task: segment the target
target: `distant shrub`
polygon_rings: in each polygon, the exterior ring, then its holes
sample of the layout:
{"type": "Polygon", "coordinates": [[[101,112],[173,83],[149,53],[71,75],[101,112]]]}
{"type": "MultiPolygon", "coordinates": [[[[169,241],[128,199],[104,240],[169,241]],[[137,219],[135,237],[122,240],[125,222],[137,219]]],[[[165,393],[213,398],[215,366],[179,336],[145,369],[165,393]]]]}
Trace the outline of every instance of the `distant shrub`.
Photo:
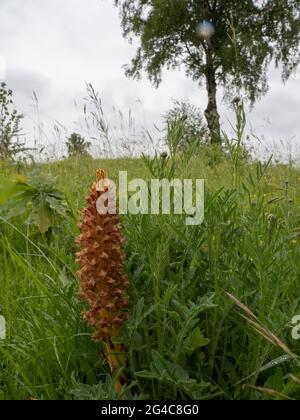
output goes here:
{"type": "Polygon", "coordinates": [[[91,143],[86,141],[80,134],[76,133],[72,133],[70,137],[68,139],[66,143],[67,148],[69,157],[80,156],[89,156],[88,150],[90,149],[91,145],[91,143]]]}
{"type": "Polygon", "coordinates": [[[182,137],[180,143],[180,148],[184,147],[190,143],[197,141],[198,144],[201,145],[208,143],[209,139],[207,128],[203,121],[203,117],[200,109],[191,104],[188,100],[173,100],[173,107],[165,114],[163,118],[166,126],[169,127],[174,124],[179,123],[182,127],[182,137]]]}

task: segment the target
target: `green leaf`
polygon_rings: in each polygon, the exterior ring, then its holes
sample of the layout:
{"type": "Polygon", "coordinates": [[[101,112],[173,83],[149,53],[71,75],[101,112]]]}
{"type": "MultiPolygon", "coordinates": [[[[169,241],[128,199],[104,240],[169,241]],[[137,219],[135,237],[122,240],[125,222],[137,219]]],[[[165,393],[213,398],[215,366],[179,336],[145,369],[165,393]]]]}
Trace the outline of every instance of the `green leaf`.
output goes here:
{"type": "Polygon", "coordinates": [[[184,384],[180,384],[179,382],[178,386],[181,387],[186,394],[193,399],[197,400],[202,398],[204,395],[203,391],[210,386],[210,384],[205,382],[194,382],[194,384],[191,380],[191,382],[184,384]]]}
{"type": "Polygon", "coordinates": [[[189,379],[189,376],[187,372],[182,368],[178,365],[171,362],[165,359],[156,351],[152,351],[152,356],[156,372],[161,374],[161,378],[163,378],[172,383],[176,383],[179,381],[185,381],[189,379]]]}
{"type": "Polygon", "coordinates": [[[52,225],[53,220],[52,213],[50,209],[47,205],[44,204],[38,209],[33,213],[33,222],[38,228],[40,232],[40,233],[44,234],[49,230],[52,225]]]}
{"type": "Polygon", "coordinates": [[[50,208],[55,212],[64,217],[69,211],[69,207],[63,203],[63,202],[58,199],[53,197],[53,196],[48,195],[45,200],[49,205],[50,208]]]}
{"type": "Polygon", "coordinates": [[[183,345],[183,349],[187,354],[191,354],[196,350],[203,347],[207,346],[210,342],[211,340],[204,337],[200,329],[201,328],[195,328],[191,334],[186,338],[183,345]]]}
{"type": "Polygon", "coordinates": [[[149,371],[143,370],[145,371],[140,371],[135,373],[135,376],[147,379],[154,379],[159,380],[161,379],[160,375],[157,374],[151,371],[149,371]]]}
{"type": "Polygon", "coordinates": [[[202,394],[203,389],[207,388],[210,384],[202,382],[197,383],[195,379],[191,379],[187,371],[177,364],[171,362],[163,358],[157,351],[153,350],[152,353],[153,362],[150,365],[150,370],[146,372],[146,370],[134,373],[136,376],[148,379],[155,379],[163,383],[174,385],[179,389],[183,391],[190,397],[194,399],[200,398],[202,394]]]}

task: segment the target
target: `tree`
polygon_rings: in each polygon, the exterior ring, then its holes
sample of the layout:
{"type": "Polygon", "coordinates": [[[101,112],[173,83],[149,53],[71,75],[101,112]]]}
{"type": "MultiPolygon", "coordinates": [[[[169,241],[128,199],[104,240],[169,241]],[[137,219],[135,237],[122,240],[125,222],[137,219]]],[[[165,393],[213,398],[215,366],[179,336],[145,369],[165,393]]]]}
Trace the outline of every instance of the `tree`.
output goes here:
{"type": "Polygon", "coordinates": [[[70,137],[68,139],[66,143],[67,148],[69,157],[78,156],[87,156],[89,155],[88,151],[91,145],[91,143],[90,142],[86,142],[84,138],[80,135],[76,133],[72,133],[70,137]]]}
{"type": "Polygon", "coordinates": [[[6,83],[2,82],[0,85],[0,160],[12,160],[17,154],[30,150],[24,147],[26,143],[21,143],[19,140],[19,136],[21,131],[20,126],[21,120],[23,119],[23,115],[19,114],[15,108],[13,102],[12,96],[13,96],[12,90],[8,89],[6,83]]]}
{"type": "Polygon", "coordinates": [[[127,66],[126,75],[139,78],[144,69],[151,80],[157,87],[161,81],[163,68],[174,69],[184,65],[187,75],[200,83],[205,80],[208,96],[208,104],[205,114],[213,143],[221,142],[220,129],[220,119],[217,106],[217,85],[225,86],[228,95],[241,91],[252,104],[268,91],[267,70],[269,65],[273,60],[277,66],[283,64],[283,81],[287,80],[295,67],[300,61],[299,43],[300,39],[300,9],[299,0],[114,0],[121,14],[123,33],[130,41],[135,37],[139,37],[139,45],[131,66],[127,66]]]}

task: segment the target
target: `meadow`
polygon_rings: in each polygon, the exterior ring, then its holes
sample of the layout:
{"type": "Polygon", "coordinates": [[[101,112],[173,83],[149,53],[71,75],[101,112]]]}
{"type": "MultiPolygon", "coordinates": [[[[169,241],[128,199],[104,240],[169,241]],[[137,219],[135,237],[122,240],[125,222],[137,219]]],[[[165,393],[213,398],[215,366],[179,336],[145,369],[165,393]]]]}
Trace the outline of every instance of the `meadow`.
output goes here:
{"type": "Polygon", "coordinates": [[[0,314],[6,320],[6,337],[0,340],[0,399],[88,399],[137,399],[220,400],[300,399],[300,342],[293,335],[293,318],[300,314],[300,171],[291,165],[242,160],[238,149],[221,157],[208,145],[192,153],[172,154],[167,158],[158,154],[152,158],[98,160],[87,157],[79,157],[56,162],[14,167],[7,163],[1,163],[0,182],[0,240],[0,314]],[[94,181],[96,168],[106,168],[111,178],[117,180],[119,171],[126,170],[129,178],[205,178],[205,220],[201,226],[186,226],[181,215],[123,215],[121,221],[125,241],[126,271],[129,283],[129,318],[123,325],[118,341],[126,347],[126,367],[111,378],[101,344],[90,340],[94,329],[86,326],[80,315],[86,306],[79,296],[78,266],[75,262],[77,227],[90,185],[94,181]],[[70,213],[56,212],[50,232],[43,234],[28,220],[32,203],[27,203],[28,208],[8,217],[6,202],[15,193],[13,185],[24,182],[32,172],[37,180],[52,176],[56,190],[64,193],[70,213]],[[118,393],[115,386],[122,372],[127,379],[118,393]]]}

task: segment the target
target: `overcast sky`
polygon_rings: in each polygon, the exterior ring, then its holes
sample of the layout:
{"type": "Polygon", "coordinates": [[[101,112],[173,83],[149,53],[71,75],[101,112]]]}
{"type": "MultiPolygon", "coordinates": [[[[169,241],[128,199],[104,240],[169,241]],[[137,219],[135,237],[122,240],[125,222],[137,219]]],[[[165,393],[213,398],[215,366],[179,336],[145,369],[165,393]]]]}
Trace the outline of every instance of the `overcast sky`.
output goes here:
{"type": "MultiPolygon", "coordinates": [[[[77,128],[74,123],[79,117],[74,105],[74,100],[78,101],[85,96],[85,83],[90,81],[101,95],[106,113],[113,118],[112,105],[124,112],[131,108],[138,124],[151,128],[152,124],[158,124],[161,115],[170,108],[171,98],[187,98],[204,110],[206,102],[206,91],[185,77],[184,73],[174,72],[166,72],[160,88],[156,89],[148,82],[146,76],[139,82],[127,79],[122,68],[134,54],[135,48],[122,38],[118,11],[113,5],[113,0],[0,0],[0,78],[6,66],[6,80],[14,92],[17,105],[27,118],[26,127],[28,134],[28,142],[32,141],[31,129],[37,120],[37,114],[33,106],[33,90],[38,95],[40,119],[44,123],[51,142],[50,128],[58,120],[71,131],[77,128]]],[[[258,103],[248,117],[249,125],[259,137],[265,137],[269,144],[281,140],[286,141],[296,149],[300,142],[300,77],[291,79],[285,86],[281,82],[280,72],[274,70],[270,71],[270,91],[266,97],[258,103]]],[[[221,106],[222,119],[225,127],[227,119],[232,117],[225,106],[221,106]]]]}

